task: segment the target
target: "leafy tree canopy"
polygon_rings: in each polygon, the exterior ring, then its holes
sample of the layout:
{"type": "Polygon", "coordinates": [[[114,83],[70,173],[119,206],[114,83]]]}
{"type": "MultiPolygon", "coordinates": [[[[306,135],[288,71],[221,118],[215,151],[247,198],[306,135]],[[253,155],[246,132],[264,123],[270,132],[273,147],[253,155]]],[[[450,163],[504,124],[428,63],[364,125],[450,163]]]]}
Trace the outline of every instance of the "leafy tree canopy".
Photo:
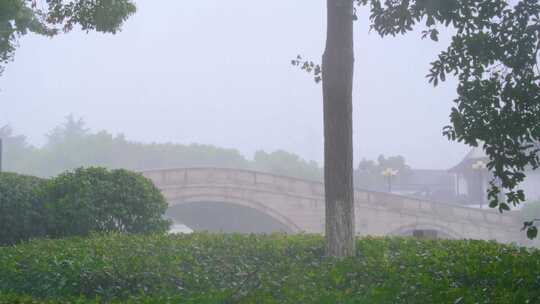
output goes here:
{"type": "Polygon", "coordinates": [[[364,159],[359,163],[354,175],[356,187],[368,190],[381,191],[385,191],[387,188],[387,182],[382,174],[383,170],[390,168],[397,171],[397,174],[394,178],[398,181],[406,180],[412,173],[411,168],[407,165],[404,157],[399,155],[395,156],[385,157],[384,155],[380,155],[376,161],[364,159]]]}
{"type": "Polygon", "coordinates": [[[19,38],[29,33],[33,33],[52,37],[63,31],[68,32],[78,26],[85,31],[93,30],[105,33],[115,33],[120,30],[121,25],[137,10],[132,0],[73,0],[69,1],[63,0],[1,0],[0,5],[0,75],[5,66],[13,57],[19,38]]]}
{"type": "MultiPolygon", "coordinates": [[[[519,183],[524,180],[526,168],[537,169],[540,164],[538,144],[540,137],[540,71],[538,67],[538,52],[540,44],[540,6],[537,0],[520,0],[513,6],[503,0],[410,0],[405,1],[355,0],[358,5],[368,5],[371,11],[372,28],[382,36],[402,34],[411,31],[416,24],[424,26],[423,36],[438,41],[440,27],[453,27],[455,32],[447,49],[439,54],[438,58],[434,61],[427,77],[433,85],[446,80],[447,74],[458,78],[457,97],[450,116],[452,125],[444,127],[444,133],[448,138],[474,146],[482,145],[490,160],[487,167],[495,174],[488,194],[491,207],[497,208],[502,212],[510,209],[508,205],[517,205],[525,200],[525,193],[519,189],[519,183]],[[498,199],[502,191],[505,199],[498,199]]],[[[530,222],[525,226],[531,228],[534,224],[530,222]]]]}

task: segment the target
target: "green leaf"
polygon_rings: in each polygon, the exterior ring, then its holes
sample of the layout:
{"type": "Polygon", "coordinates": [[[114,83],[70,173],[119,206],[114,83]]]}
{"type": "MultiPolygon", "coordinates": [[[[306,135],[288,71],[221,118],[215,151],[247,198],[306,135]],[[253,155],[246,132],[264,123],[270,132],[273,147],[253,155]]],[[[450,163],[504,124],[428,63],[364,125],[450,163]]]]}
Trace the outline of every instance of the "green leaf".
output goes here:
{"type": "Polygon", "coordinates": [[[429,27],[435,24],[435,20],[432,16],[428,16],[427,20],[426,21],[426,26],[429,27]]]}
{"type": "Polygon", "coordinates": [[[433,29],[430,34],[430,39],[437,42],[439,40],[438,38],[439,32],[437,31],[439,30],[433,29]]]}
{"type": "Polygon", "coordinates": [[[504,211],[510,211],[510,207],[505,203],[503,202],[499,204],[499,211],[503,212],[504,211]]]}
{"type": "Polygon", "coordinates": [[[527,237],[532,240],[532,239],[536,238],[538,234],[538,230],[536,226],[532,226],[527,229],[527,237]]]}

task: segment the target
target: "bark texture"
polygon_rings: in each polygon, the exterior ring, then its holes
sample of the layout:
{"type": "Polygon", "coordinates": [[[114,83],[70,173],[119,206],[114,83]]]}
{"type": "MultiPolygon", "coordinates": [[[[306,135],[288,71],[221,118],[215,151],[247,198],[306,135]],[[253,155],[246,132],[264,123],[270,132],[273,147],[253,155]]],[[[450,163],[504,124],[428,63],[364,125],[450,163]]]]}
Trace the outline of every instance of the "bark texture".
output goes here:
{"type": "Polygon", "coordinates": [[[353,175],[352,90],[354,67],[353,30],[353,0],[327,0],[327,40],[322,62],[323,100],[324,106],[325,170],[324,168],[326,212],[326,226],[327,254],[336,257],[352,256],[355,252],[354,201],[353,175]]]}

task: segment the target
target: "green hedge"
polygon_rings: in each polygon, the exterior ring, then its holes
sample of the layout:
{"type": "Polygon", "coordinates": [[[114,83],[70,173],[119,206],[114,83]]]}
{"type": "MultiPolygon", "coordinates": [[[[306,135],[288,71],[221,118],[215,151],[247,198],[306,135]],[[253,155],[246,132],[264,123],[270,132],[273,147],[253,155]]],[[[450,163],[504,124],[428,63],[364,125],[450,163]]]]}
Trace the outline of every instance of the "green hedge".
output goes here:
{"type": "Polygon", "coordinates": [[[502,303],[540,303],[540,251],[480,241],[441,241],[394,238],[369,238],[358,240],[358,257],[339,261],[324,257],[324,240],[319,236],[287,236],[283,235],[259,236],[193,234],[189,235],[114,235],[56,240],[36,240],[24,245],[0,248],[0,294],[30,296],[34,299],[69,301],[75,299],[89,303],[97,301],[143,303],[502,303]]]}
{"type": "Polygon", "coordinates": [[[92,299],[81,297],[75,297],[64,299],[39,299],[32,296],[8,293],[0,293],[0,304],[101,304],[105,303],[110,304],[223,304],[228,303],[228,299],[222,296],[203,295],[199,297],[195,297],[190,299],[186,299],[181,296],[162,296],[158,295],[150,296],[141,296],[122,299],[115,299],[105,300],[99,297],[92,299]]]}
{"type": "Polygon", "coordinates": [[[63,173],[47,182],[44,188],[44,197],[48,224],[47,231],[50,236],[57,237],[80,235],[87,235],[91,232],[117,232],[134,233],[165,232],[169,230],[170,222],[163,217],[168,205],[158,188],[154,186],[152,182],[140,174],[121,169],[113,170],[108,170],[104,168],[92,167],[90,168],[81,168],[63,173]]]}
{"type": "Polygon", "coordinates": [[[44,235],[45,229],[42,216],[43,210],[40,200],[40,195],[39,190],[44,181],[40,178],[12,173],[0,173],[0,245],[8,245],[23,241],[33,237],[38,237],[44,235]]]}
{"type": "Polygon", "coordinates": [[[49,180],[9,173],[0,173],[0,245],[12,245],[31,238],[48,237],[55,238],[78,235],[83,236],[95,232],[152,233],[162,233],[168,231],[170,222],[163,217],[168,205],[158,188],[149,180],[140,174],[121,169],[109,170],[102,168],[80,168],[73,171],[69,171],[49,180]]]}

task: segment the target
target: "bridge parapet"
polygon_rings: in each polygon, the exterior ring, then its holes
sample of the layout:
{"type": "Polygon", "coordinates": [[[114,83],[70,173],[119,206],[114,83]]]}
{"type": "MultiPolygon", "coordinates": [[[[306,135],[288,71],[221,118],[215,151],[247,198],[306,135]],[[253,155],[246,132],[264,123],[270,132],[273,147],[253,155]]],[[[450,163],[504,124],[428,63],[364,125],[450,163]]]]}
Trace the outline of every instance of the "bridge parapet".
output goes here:
{"type": "Polygon", "coordinates": [[[359,190],[355,192],[355,204],[366,205],[377,208],[395,210],[396,212],[420,215],[427,214],[443,219],[453,219],[464,220],[473,222],[484,223],[488,222],[493,224],[510,225],[519,225],[521,219],[519,214],[515,212],[506,212],[502,214],[494,209],[483,209],[473,208],[445,203],[435,202],[414,198],[386,193],[359,190]]]}
{"type": "Polygon", "coordinates": [[[177,169],[168,169],[143,171],[142,174],[153,181],[156,186],[190,186],[206,184],[223,185],[233,185],[247,187],[255,187],[272,191],[276,191],[300,195],[321,197],[319,196],[324,196],[324,188],[322,182],[309,181],[291,177],[282,176],[266,173],[247,170],[216,168],[181,168],[177,169]]]}

